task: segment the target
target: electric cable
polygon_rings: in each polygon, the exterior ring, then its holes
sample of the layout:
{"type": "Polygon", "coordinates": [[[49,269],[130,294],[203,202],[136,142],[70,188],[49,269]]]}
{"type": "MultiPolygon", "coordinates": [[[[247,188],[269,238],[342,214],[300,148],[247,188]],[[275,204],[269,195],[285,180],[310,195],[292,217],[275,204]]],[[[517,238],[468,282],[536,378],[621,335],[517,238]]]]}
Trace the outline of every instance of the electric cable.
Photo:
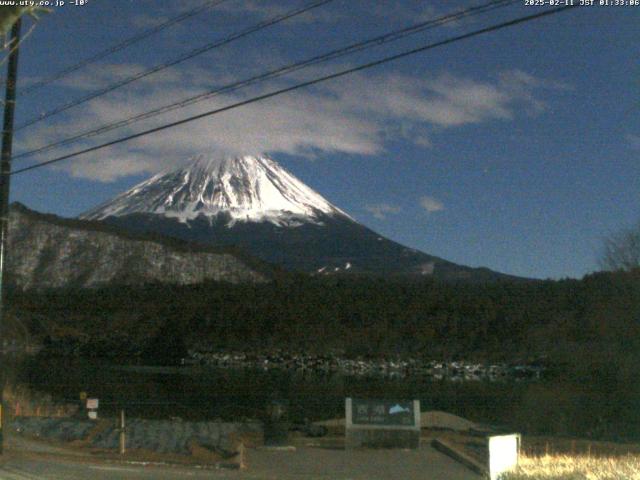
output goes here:
{"type": "Polygon", "coordinates": [[[21,90],[20,96],[24,96],[41,87],[51,83],[102,59],[112,54],[122,50],[161,31],[196,15],[208,9],[219,5],[229,0],[209,0],[201,5],[135,35],[96,54],[62,70],[21,90]]]}
{"type": "Polygon", "coordinates": [[[316,0],[307,5],[276,16],[240,31],[222,39],[207,44],[201,47],[192,50],[176,58],[143,71],[71,101],[46,112],[23,123],[13,130],[18,131],[84,103],[102,96],[124,86],[176,65],[217,48],[221,47],[256,32],[284,21],[334,1],[335,0],[316,0]]]}
{"type": "Polygon", "coordinates": [[[521,17],[433,43],[425,45],[374,61],[363,64],[337,72],[254,97],[223,107],[212,110],[140,132],[49,160],[31,165],[11,172],[14,175],[39,168],[118,144],[201,119],[277,96],[361,71],[433,49],[439,47],[484,34],[556,14],[577,7],[571,4],[555,8],[534,14],[521,17]]]}
{"type": "Polygon", "coordinates": [[[495,0],[486,4],[452,13],[438,18],[422,22],[359,42],[298,62],[275,69],[262,74],[228,84],[173,103],[168,104],[133,116],[128,118],[94,128],[64,139],[13,156],[14,160],[51,150],[51,149],[73,143],[84,138],[88,138],[108,132],[165,113],[186,107],[224,93],[230,93],[245,87],[283,76],[310,66],[339,58],[344,56],[388,43],[437,27],[465,18],[508,6],[520,1],[518,0],[495,0]]]}

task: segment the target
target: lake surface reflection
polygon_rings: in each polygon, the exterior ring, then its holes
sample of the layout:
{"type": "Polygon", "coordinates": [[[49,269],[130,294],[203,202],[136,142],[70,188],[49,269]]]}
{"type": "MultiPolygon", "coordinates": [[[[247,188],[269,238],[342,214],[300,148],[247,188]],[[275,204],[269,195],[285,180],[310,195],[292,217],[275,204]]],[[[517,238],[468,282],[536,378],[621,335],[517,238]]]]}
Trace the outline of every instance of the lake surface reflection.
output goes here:
{"type": "Polygon", "coordinates": [[[34,389],[52,394],[56,400],[74,402],[78,400],[80,391],[99,398],[102,412],[109,413],[123,407],[133,415],[151,418],[174,416],[191,419],[250,417],[259,417],[268,403],[275,399],[288,400],[291,419],[301,421],[305,418],[316,420],[344,416],[344,397],[407,399],[420,398],[423,409],[444,410],[484,422],[504,422],[508,417],[504,410],[512,410],[526,391],[531,382],[456,382],[419,377],[398,379],[275,371],[239,370],[199,367],[159,367],[135,365],[111,365],[90,360],[48,359],[30,359],[25,361],[19,370],[19,380],[34,389]]]}
{"type": "Polygon", "coordinates": [[[276,399],[288,402],[291,421],[298,422],[344,417],[344,397],[403,399],[420,399],[422,410],[442,410],[482,423],[500,426],[526,433],[546,433],[610,438],[614,420],[620,420],[621,427],[616,427],[616,434],[628,438],[637,432],[638,418],[620,418],[620,406],[608,392],[595,389],[591,386],[550,379],[500,382],[435,380],[425,377],[413,377],[398,379],[273,371],[220,369],[203,367],[159,367],[135,365],[114,365],[87,359],[44,359],[35,357],[25,360],[15,368],[15,379],[35,390],[51,394],[58,401],[78,402],[80,392],[99,398],[101,415],[110,416],[123,407],[129,416],[148,418],[180,417],[186,420],[262,418],[267,404],[276,399]]]}

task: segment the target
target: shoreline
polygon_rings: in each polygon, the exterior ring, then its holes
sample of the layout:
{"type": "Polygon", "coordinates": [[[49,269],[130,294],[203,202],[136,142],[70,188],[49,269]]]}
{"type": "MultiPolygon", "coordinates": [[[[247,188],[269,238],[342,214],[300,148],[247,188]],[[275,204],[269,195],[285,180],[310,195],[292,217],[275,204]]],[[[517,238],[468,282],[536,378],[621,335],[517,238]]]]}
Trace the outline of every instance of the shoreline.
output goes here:
{"type": "Polygon", "coordinates": [[[420,376],[437,380],[469,381],[530,380],[541,379],[547,369],[538,362],[516,364],[498,363],[481,363],[477,362],[422,360],[415,358],[394,359],[384,358],[379,359],[349,358],[337,355],[320,355],[285,353],[281,352],[273,353],[217,352],[189,351],[189,356],[182,359],[181,365],[204,366],[225,369],[252,369],[266,371],[289,371],[316,374],[339,374],[351,376],[370,376],[386,378],[403,378],[420,376]]]}

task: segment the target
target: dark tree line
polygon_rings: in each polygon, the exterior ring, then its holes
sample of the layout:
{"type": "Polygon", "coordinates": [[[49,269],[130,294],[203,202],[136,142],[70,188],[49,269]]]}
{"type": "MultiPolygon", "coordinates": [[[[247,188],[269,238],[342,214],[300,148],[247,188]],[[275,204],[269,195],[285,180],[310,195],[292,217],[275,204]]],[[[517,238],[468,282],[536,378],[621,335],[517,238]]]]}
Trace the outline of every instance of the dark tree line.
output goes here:
{"type": "Polygon", "coordinates": [[[111,287],[93,290],[77,290],[30,293],[13,292],[10,299],[11,311],[52,349],[58,344],[76,354],[116,357],[191,348],[209,350],[283,349],[321,353],[330,350],[353,356],[408,355],[447,359],[523,360],[549,355],[564,361],[566,356],[599,350],[624,354],[640,350],[640,270],[628,272],[600,273],[577,280],[480,284],[453,284],[424,280],[416,281],[350,277],[316,278],[292,275],[263,285],[237,285],[208,283],[192,286],[149,285],[141,287],[111,287]]]}

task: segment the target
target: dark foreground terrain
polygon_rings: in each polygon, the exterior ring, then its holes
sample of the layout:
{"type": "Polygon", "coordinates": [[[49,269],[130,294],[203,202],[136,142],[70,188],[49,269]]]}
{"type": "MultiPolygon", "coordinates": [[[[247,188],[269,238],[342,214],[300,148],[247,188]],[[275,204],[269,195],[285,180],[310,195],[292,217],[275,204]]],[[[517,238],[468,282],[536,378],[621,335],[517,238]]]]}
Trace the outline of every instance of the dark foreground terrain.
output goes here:
{"type": "MultiPolygon", "coordinates": [[[[38,343],[44,348],[40,356],[46,363],[55,358],[91,359],[99,364],[132,363],[176,365],[198,353],[243,352],[270,355],[274,352],[322,356],[329,354],[365,362],[411,358],[423,362],[461,360],[480,363],[533,364],[544,366],[544,379],[502,404],[517,405],[523,430],[532,433],[577,434],[615,440],[640,438],[640,413],[635,406],[640,394],[637,372],[640,367],[640,270],[623,273],[597,273],[580,280],[454,284],[425,280],[413,281],[397,278],[284,276],[269,283],[236,285],[211,282],[191,286],[155,285],[30,292],[10,291],[8,329],[17,343],[38,343]]],[[[460,402],[487,404],[493,394],[460,398],[460,402]]],[[[186,389],[189,382],[180,381],[186,389]]]]}

